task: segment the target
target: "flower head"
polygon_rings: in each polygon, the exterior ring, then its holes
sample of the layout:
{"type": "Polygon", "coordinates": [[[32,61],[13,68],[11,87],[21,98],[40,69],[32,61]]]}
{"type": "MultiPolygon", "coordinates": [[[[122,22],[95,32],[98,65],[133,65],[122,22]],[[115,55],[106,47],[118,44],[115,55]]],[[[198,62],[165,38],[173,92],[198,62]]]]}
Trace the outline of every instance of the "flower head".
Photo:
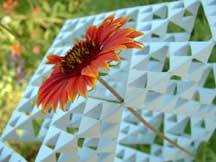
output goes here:
{"type": "Polygon", "coordinates": [[[18,1],[14,0],[16,1],[12,0],[6,0],[5,2],[4,0],[2,7],[5,13],[9,14],[20,5],[18,1]]]}
{"type": "Polygon", "coordinates": [[[22,50],[22,46],[19,44],[14,44],[11,48],[11,53],[14,55],[20,55],[22,50]]]}
{"type": "Polygon", "coordinates": [[[32,52],[36,54],[40,53],[41,47],[38,45],[34,46],[33,45],[32,52]]]}
{"type": "Polygon", "coordinates": [[[36,6],[36,7],[33,8],[33,13],[36,17],[40,12],[40,8],[36,6]]]}
{"type": "Polygon", "coordinates": [[[38,94],[37,105],[42,105],[42,111],[45,112],[51,107],[55,112],[59,103],[63,111],[65,107],[68,100],[73,102],[77,95],[80,95],[87,98],[87,87],[95,87],[97,78],[99,75],[98,69],[100,68],[109,69],[109,61],[120,61],[120,57],[116,52],[120,50],[124,50],[128,48],[143,48],[142,43],[135,41],[134,38],[142,35],[143,33],[139,32],[132,28],[120,28],[128,22],[129,18],[124,17],[120,17],[115,19],[113,15],[111,15],[104,20],[100,26],[91,25],[87,30],[85,35],[85,39],[80,40],[76,42],[72,48],[64,56],[52,55],[47,56],[47,64],[54,64],[52,72],[48,79],[43,83],[39,90],[38,94]]]}

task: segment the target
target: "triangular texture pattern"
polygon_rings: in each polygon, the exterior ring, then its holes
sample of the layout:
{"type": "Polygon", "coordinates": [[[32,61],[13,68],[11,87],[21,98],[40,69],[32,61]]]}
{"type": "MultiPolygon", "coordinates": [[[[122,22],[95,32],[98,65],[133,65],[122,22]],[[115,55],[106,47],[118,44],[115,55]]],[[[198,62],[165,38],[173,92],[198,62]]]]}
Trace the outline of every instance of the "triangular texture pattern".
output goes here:
{"type": "Polygon", "coordinates": [[[54,53],[64,55],[76,39],[81,38],[88,26],[92,24],[100,24],[105,17],[112,14],[131,17],[133,19],[127,25],[145,33],[138,41],[144,42],[145,50],[128,50],[121,53],[122,62],[111,69],[104,79],[125,98],[125,104],[117,104],[115,98],[99,82],[95,91],[91,91],[88,100],[80,97],[73,103],[67,105],[67,111],[63,113],[60,109],[55,113],[50,112],[42,115],[40,110],[35,105],[38,89],[42,82],[43,78],[49,76],[52,66],[45,64],[46,58],[45,56],[32,78],[19,104],[13,113],[1,137],[0,150],[0,161],[9,162],[25,162],[27,161],[3,143],[9,141],[42,143],[35,159],[36,162],[131,162],[155,162],[176,161],[189,162],[194,160],[165,141],[159,139],[156,135],[146,128],[131,114],[126,110],[127,106],[134,107],[150,123],[170,138],[174,140],[184,147],[195,153],[201,142],[209,140],[216,127],[216,90],[214,86],[210,88],[205,86],[206,81],[211,77],[216,84],[216,62],[209,62],[213,49],[216,44],[216,0],[183,0],[174,2],[123,9],[101,14],[66,21],[47,54],[54,53]],[[213,36],[209,41],[201,42],[189,42],[197,14],[198,9],[201,4],[203,7],[213,36]],[[40,121],[38,133],[34,131],[35,121],[40,121]],[[170,31],[169,26],[175,26],[179,31],[170,31]],[[138,146],[142,145],[142,151],[133,147],[134,145],[138,146]],[[185,11],[191,14],[185,16],[185,11]]]}
{"type": "Polygon", "coordinates": [[[4,144],[5,143],[0,142],[0,161],[3,162],[27,162],[26,160],[13,150],[4,144]]]}

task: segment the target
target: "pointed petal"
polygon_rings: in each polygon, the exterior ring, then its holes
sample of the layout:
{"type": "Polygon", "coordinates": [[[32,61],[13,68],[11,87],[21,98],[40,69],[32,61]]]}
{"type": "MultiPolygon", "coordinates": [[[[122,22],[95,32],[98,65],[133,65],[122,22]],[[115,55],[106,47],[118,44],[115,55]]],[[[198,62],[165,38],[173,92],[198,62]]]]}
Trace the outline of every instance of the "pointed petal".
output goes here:
{"type": "Polygon", "coordinates": [[[81,74],[87,76],[95,78],[97,78],[98,74],[98,70],[90,65],[88,65],[82,69],[81,74]]]}
{"type": "Polygon", "coordinates": [[[134,38],[144,35],[144,33],[139,31],[135,31],[129,34],[130,39],[131,38],[134,38]]]}
{"type": "Polygon", "coordinates": [[[113,16],[111,16],[111,19],[107,19],[109,20],[103,22],[101,26],[99,26],[100,31],[99,29],[97,33],[97,38],[99,41],[99,43],[103,44],[104,41],[117,30],[121,27],[126,23],[128,22],[129,18],[123,17],[123,16],[118,18],[114,20],[113,16]]]}
{"type": "Polygon", "coordinates": [[[107,70],[111,69],[110,68],[108,63],[106,63],[110,60],[106,60],[104,61],[100,59],[99,59],[92,61],[92,63],[91,64],[98,67],[99,68],[103,68],[107,70]]]}
{"type": "Polygon", "coordinates": [[[118,30],[105,41],[103,43],[104,45],[115,40],[120,38],[121,39],[129,37],[128,38],[130,37],[128,36],[136,30],[132,28],[123,28],[125,29],[120,29],[118,30]]]}
{"type": "Polygon", "coordinates": [[[42,105],[42,111],[45,112],[50,108],[51,108],[55,111],[58,104],[59,103],[60,103],[62,110],[65,110],[66,104],[68,100],[68,87],[69,87],[72,76],[71,75],[67,75],[58,71],[54,71],[51,75],[42,85],[39,90],[37,102],[37,105],[42,105]]]}
{"type": "Polygon", "coordinates": [[[79,79],[78,83],[79,85],[78,86],[79,90],[79,94],[84,97],[87,97],[87,84],[84,77],[82,76],[80,76],[79,79]]]}
{"type": "Polygon", "coordinates": [[[134,41],[133,39],[129,38],[121,38],[120,36],[120,38],[113,40],[104,45],[104,46],[103,50],[106,51],[111,50],[109,49],[118,50],[120,49],[117,47],[120,47],[127,43],[130,43],[134,41]],[[116,48],[118,49],[115,49],[116,48]]]}
{"type": "Polygon", "coordinates": [[[45,63],[50,64],[56,64],[60,63],[63,57],[56,55],[48,55],[47,58],[47,62],[45,63]]]}
{"type": "Polygon", "coordinates": [[[67,92],[70,100],[72,103],[76,97],[78,93],[78,88],[77,84],[78,86],[77,81],[77,77],[74,77],[70,79],[70,83],[69,81],[67,92]]]}
{"type": "Polygon", "coordinates": [[[135,41],[131,43],[127,43],[124,45],[128,48],[137,48],[144,49],[144,47],[142,43],[135,41]]]}
{"type": "Polygon", "coordinates": [[[97,27],[94,25],[92,25],[87,29],[86,34],[86,39],[90,41],[91,40],[93,40],[95,42],[97,30],[97,27]]]}
{"type": "MultiPolygon", "coordinates": [[[[40,95],[38,96],[37,105],[40,105],[41,103],[42,107],[42,112],[46,112],[48,109],[48,108],[52,107],[50,106],[54,104],[51,102],[51,100],[53,96],[61,87],[61,85],[59,84],[56,85],[51,89],[50,89],[48,94],[46,95],[40,95]]],[[[55,107],[52,108],[55,109],[55,107]]],[[[42,89],[41,91],[43,91],[42,89]]]]}
{"type": "Polygon", "coordinates": [[[60,96],[60,105],[62,110],[65,111],[66,110],[66,106],[68,99],[67,87],[68,85],[68,80],[66,80],[65,84],[61,87],[62,89],[60,92],[59,96],[58,97],[60,96]]]}
{"type": "Polygon", "coordinates": [[[101,52],[101,54],[108,53],[111,51],[125,50],[127,49],[127,46],[125,45],[126,43],[119,45],[115,45],[107,47],[101,52]]]}
{"type": "Polygon", "coordinates": [[[87,85],[94,88],[96,87],[96,78],[89,77],[87,76],[83,76],[85,80],[87,85]]]}
{"type": "Polygon", "coordinates": [[[98,56],[98,60],[105,60],[109,62],[113,60],[116,61],[120,61],[120,59],[119,55],[112,51],[111,52],[103,53],[98,56]]]}

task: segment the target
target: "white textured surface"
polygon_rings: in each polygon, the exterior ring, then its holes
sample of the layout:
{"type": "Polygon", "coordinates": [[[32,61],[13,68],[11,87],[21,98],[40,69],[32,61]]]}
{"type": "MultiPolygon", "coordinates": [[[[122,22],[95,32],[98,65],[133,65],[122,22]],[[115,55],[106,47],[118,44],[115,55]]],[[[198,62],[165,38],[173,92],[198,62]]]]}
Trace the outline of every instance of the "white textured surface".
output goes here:
{"type": "MultiPolygon", "coordinates": [[[[159,162],[172,160],[190,162],[192,159],[165,141],[161,144],[155,143],[155,135],[135,119],[124,107],[129,106],[136,108],[141,113],[143,117],[153,125],[158,128],[163,125],[163,133],[177,142],[184,147],[195,153],[201,141],[207,141],[216,128],[216,106],[212,103],[216,95],[216,90],[206,88],[203,86],[210,72],[213,71],[216,81],[216,63],[209,63],[208,61],[216,40],[216,0],[205,0],[201,1],[213,36],[209,41],[201,42],[189,42],[200,1],[196,0],[186,0],[176,2],[168,3],[124,9],[102,14],[70,20],[66,21],[64,25],[47,54],[51,53],[64,55],[71,46],[74,40],[79,39],[84,33],[86,28],[93,23],[98,25],[107,16],[114,13],[118,16],[122,15],[132,17],[133,21],[129,22],[127,25],[145,33],[145,35],[137,39],[145,44],[145,48],[143,51],[137,50],[128,50],[121,53],[122,60],[120,64],[112,68],[109,73],[105,78],[122,96],[125,96],[125,104],[121,105],[110,101],[117,100],[99,83],[94,91],[90,92],[90,97],[86,100],[80,97],[74,104],[68,104],[67,112],[63,112],[59,109],[56,113],[48,113],[44,116],[41,115],[41,111],[34,105],[37,95],[37,91],[41,83],[42,78],[46,77],[50,74],[51,66],[45,64],[46,57],[44,58],[29,84],[22,99],[12,115],[1,137],[2,142],[11,141],[30,142],[41,142],[41,146],[36,159],[37,162],[79,162],[109,162],[113,161],[118,162],[159,162]],[[174,33],[168,33],[167,30],[169,22],[175,23],[185,30],[184,32],[174,33]],[[149,152],[142,152],[125,145],[142,144],[149,146],[149,152]],[[43,121],[38,134],[35,133],[33,124],[35,120],[39,120],[43,121]],[[164,71],[163,68],[166,61],[169,61],[169,68],[164,71]],[[186,9],[193,14],[190,16],[183,16],[186,9]],[[189,133],[184,131],[189,122],[191,129],[189,133]],[[186,55],[191,48],[191,56],[186,55]],[[156,15],[162,18],[155,19],[153,15],[156,15]],[[172,78],[177,76],[178,80],[172,78]]],[[[0,143],[0,161],[7,162],[25,162],[25,160],[2,143],[0,143]]]]}

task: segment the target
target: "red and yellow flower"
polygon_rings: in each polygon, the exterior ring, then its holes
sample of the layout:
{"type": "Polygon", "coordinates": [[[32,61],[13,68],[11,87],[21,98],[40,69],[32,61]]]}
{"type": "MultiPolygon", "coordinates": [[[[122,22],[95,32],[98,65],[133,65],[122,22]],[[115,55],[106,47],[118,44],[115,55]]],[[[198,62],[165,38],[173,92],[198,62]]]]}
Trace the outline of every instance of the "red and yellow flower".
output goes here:
{"type": "Polygon", "coordinates": [[[52,72],[48,79],[45,81],[39,89],[37,102],[37,106],[42,105],[42,111],[45,112],[51,108],[55,111],[59,103],[64,112],[68,99],[73,102],[77,95],[80,95],[87,98],[88,87],[95,87],[97,78],[99,75],[98,69],[100,68],[109,69],[109,61],[120,61],[120,58],[116,51],[125,50],[129,48],[143,48],[143,44],[133,39],[144,34],[139,32],[132,28],[122,28],[122,26],[128,22],[129,18],[124,17],[120,17],[115,19],[113,15],[111,15],[104,20],[100,26],[91,25],[87,30],[85,35],[85,39],[80,40],[76,42],[74,46],[63,56],[53,55],[49,55],[47,58],[47,64],[54,64],[52,72]]]}

